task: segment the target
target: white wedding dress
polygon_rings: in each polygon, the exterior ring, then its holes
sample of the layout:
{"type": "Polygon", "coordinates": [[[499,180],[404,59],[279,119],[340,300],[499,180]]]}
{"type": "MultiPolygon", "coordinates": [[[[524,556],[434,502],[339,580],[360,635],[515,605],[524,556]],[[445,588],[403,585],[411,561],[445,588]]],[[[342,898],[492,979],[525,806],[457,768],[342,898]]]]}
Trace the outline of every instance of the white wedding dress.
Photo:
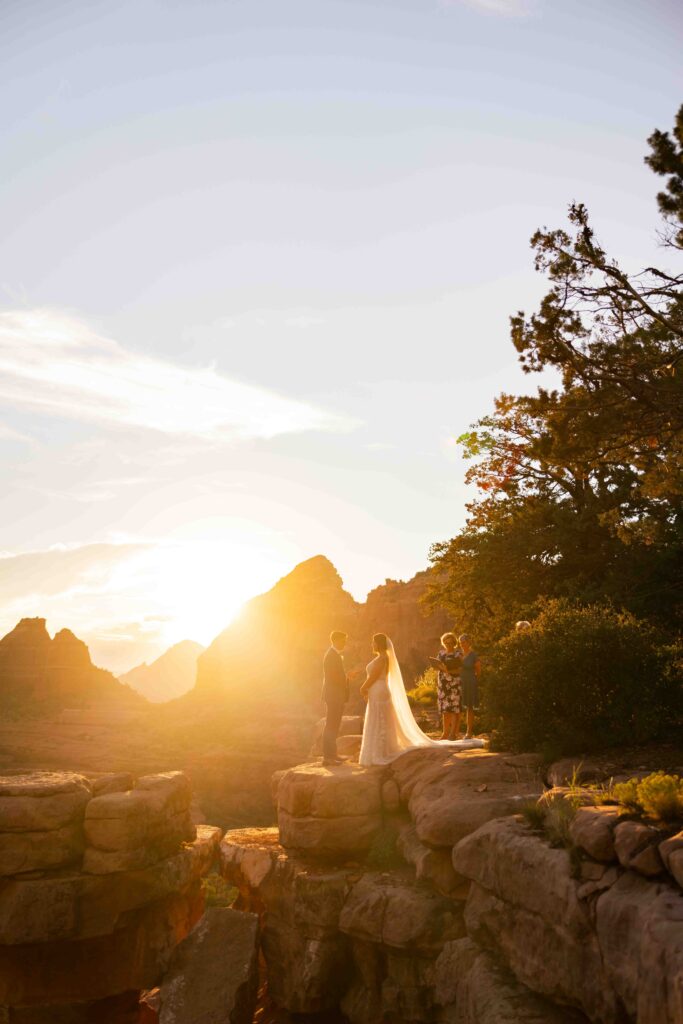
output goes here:
{"type": "MultiPolygon", "coordinates": [[[[484,746],[483,740],[465,739],[452,741],[431,739],[418,726],[410,707],[403,682],[401,670],[391,641],[389,639],[387,652],[388,658],[388,669],[386,674],[375,681],[369,689],[359,761],[362,766],[386,765],[407,751],[418,747],[464,749],[484,746]]],[[[377,657],[367,667],[368,672],[375,664],[377,657]]]]}

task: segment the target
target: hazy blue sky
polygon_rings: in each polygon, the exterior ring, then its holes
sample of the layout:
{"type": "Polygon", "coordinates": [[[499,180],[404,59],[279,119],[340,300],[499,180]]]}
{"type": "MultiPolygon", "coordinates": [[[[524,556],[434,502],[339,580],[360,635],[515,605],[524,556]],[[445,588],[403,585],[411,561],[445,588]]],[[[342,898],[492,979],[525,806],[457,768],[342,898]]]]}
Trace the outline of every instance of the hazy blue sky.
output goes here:
{"type": "Polygon", "coordinates": [[[0,577],[0,633],[23,615],[45,615],[52,630],[68,625],[89,641],[98,662],[121,670],[187,634],[206,642],[223,626],[243,599],[265,588],[296,562],[319,551],[328,554],[357,598],[388,577],[405,578],[426,565],[430,542],[452,536],[462,523],[468,494],[454,438],[490,407],[495,393],[534,386],[518,369],[508,337],[508,314],[534,307],[545,285],[532,271],[528,239],[537,225],[559,225],[572,198],[587,202],[601,239],[628,267],[656,257],[656,180],[642,162],[651,129],[669,128],[682,97],[683,12],[678,0],[238,0],[69,0],[2,0],[0,7],[0,404],[0,468],[3,478],[0,577]]]}

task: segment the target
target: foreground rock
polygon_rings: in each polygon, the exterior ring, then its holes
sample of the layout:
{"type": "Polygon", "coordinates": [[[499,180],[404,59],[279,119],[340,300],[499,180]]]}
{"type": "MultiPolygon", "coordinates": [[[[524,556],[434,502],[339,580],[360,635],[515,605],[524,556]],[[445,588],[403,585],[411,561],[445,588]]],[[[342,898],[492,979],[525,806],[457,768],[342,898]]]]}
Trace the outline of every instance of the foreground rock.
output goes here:
{"type": "Polygon", "coordinates": [[[444,1008],[438,1018],[441,1024],[582,1024],[587,1018],[566,1007],[557,1006],[537,995],[521,984],[498,962],[469,939],[465,938],[447,944],[436,962],[435,975],[435,993],[438,1004],[444,1008]]]}
{"type": "Polygon", "coordinates": [[[158,993],[158,1024],[252,1024],[258,986],[258,919],[255,915],[242,913],[226,908],[210,908],[188,936],[176,947],[158,993]]]}
{"type": "Polygon", "coordinates": [[[379,769],[367,770],[355,765],[347,764],[331,769],[315,763],[289,770],[280,777],[277,794],[278,820],[281,843],[285,848],[324,858],[361,853],[367,851],[382,827],[382,786],[383,772],[379,769]]]}
{"type": "Polygon", "coordinates": [[[470,885],[469,866],[454,864],[452,836],[466,835],[502,807],[506,810],[540,791],[535,759],[485,755],[476,750],[455,754],[439,750],[412,751],[385,769],[364,769],[350,764],[331,769],[309,764],[279,774],[273,782],[280,829],[245,829],[228,832],[220,845],[221,873],[240,890],[239,905],[258,912],[262,920],[262,950],[266,961],[269,990],[276,1003],[292,1013],[342,1012],[350,1024],[377,1024],[382,1020],[434,1024],[573,1024],[587,1019],[575,1010],[554,1005],[495,962],[491,954],[466,938],[465,896],[470,885]],[[428,800],[438,801],[442,822],[428,816],[428,800]],[[467,943],[467,956],[457,944],[467,943]]]}
{"type": "Polygon", "coordinates": [[[215,861],[222,832],[210,826],[187,826],[191,791],[183,773],[165,773],[134,780],[124,773],[92,780],[67,772],[26,774],[0,778],[0,862],[4,876],[0,883],[0,1006],[11,1007],[13,1019],[36,1022],[94,1018],[88,1004],[97,1003],[102,1015],[131,1000],[136,990],[156,984],[177,943],[185,937],[204,911],[201,879],[215,861]]]}
{"type": "MultiPolygon", "coordinates": [[[[683,1024],[683,896],[673,873],[683,852],[683,837],[619,818],[616,807],[580,807],[574,819],[571,849],[556,848],[510,811],[541,792],[537,759],[473,750],[455,753],[431,748],[408,753],[386,768],[365,770],[349,764],[332,770],[309,764],[278,775],[273,786],[281,828],[240,830],[227,833],[221,845],[221,871],[240,891],[239,903],[259,913],[263,924],[262,943],[271,993],[278,1004],[293,1013],[342,1013],[351,1024],[377,1024],[382,1021],[421,1024],[683,1024]]],[[[542,807],[567,825],[575,811],[575,791],[559,786],[542,796],[542,807]]]]}
{"type": "Polygon", "coordinates": [[[450,847],[489,820],[516,812],[524,802],[538,797],[544,791],[540,771],[540,759],[534,755],[504,755],[476,749],[454,753],[438,750],[411,750],[394,762],[392,775],[399,787],[402,803],[407,806],[418,838],[429,846],[450,847]]]}
{"type": "Polygon", "coordinates": [[[502,958],[520,982],[553,1001],[580,1008],[590,1020],[606,1024],[620,1024],[625,1018],[643,1024],[672,1024],[683,1019],[683,894],[666,881],[652,883],[634,872],[597,865],[596,881],[586,885],[576,874],[566,849],[552,849],[544,839],[531,833],[518,816],[491,822],[455,846],[453,857],[455,869],[473,882],[464,912],[468,936],[502,958]]]}

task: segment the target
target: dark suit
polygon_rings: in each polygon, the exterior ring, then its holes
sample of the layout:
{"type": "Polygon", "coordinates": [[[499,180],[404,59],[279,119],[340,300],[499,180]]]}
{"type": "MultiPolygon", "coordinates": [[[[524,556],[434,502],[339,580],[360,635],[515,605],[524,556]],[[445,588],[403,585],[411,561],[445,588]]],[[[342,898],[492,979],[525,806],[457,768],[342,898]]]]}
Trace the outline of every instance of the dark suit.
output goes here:
{"type": "Polygon", "coordinates": [[[340,726],[344,706],[349,696],[349,685],[344,666],[342,655],[332,645],[326,653],[323,662],[323,685],[322,698],[327,707],[326,721],[323,733],[323,754],[324,760],[333,760],[337,755],[336,741],[340,726]]]}

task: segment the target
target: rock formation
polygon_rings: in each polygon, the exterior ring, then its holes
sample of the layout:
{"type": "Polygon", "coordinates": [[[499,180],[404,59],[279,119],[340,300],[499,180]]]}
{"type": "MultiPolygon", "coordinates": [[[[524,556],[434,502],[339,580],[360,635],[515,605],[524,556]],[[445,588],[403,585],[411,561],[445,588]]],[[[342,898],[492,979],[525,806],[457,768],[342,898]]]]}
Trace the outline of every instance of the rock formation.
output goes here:
{"type": "Polygon", "coordinates": [[[179,772],[139,778],[136,783],[124,773],[91,779],[75,773],[34,772],[0,777],[0,1017],[5,1006],[11,1020],[45,1024],[63,1019],[78,1021],[122,1020],[123,1005],[137,1005],[138,991],[158,983],[175,947],[203,913],[201,878],[213,864],[222,831],[210,826],[193,827],[189,814],[191,794],[187,779],[179,772]]]}
{"type": "MultiPolygon", "coordinates": [[[[574,852],[555,847],[514,811],[543,791],[536,758],[471,751],[455,754],[415,749],[384,769],[306,765],[278,774],[273,782],[280,829],[247,829],[227,832],[220,847],[221,872],[240,890],[239,905],[262,916],[262,945],[271,993],[278,1004],[295,1013],[342,1013],[351,1024],[374,1024],[383,1019],[410,1024],[679,1024],[683,1021],[683,898],[677,873],[683,865],[683,836],[618,818],[613,809],[580,808],[573,825],[574,852]]],[[[556,788],[550,799],[563,800],[569,793],[556,788]]]]}
{"type": "Polygon", "coordinates": [[[14,629],[0,640],[0,702],[17,712],[99,705],[126,707],[142,706],[144,700],[129,687],[122,684],[110,673],[93,665],[87,646],[68,629],[62,629],[51,640],[43,618],[29,618],[21,620],[14,629]]]}
{"type": "Polygon", "coordinates": [[[120,682],[131,687],[151,702],[163,702],[179,697],[191,689],[196,682],[197,666],[197,659],[204,650],[202,645],[190,640],[184,640],[174,645],[158,658],[150,664],[142,663],[118,677],[120,682]]]}
{"type": "Polygon", "coordinates": [[[423,572],[407,583],[391,581],[371,592],[365,604],[358,604],[343,588],[342,580],[333,565],[321,555],[300,564],[268,592],[250,601],[239,616],[207,649],[198,660],[197,684],[192,694],[193,698],[239,695],[242,701],[290,708],[303,701],[309,704],[317,700],[320,692],[322,656],[329,642],[330,630],[337,628],[349,633],[346,661],[348,669],[365,666],[371,657],[370,639],[374,632],[383,631],[392,636],[409,684],[426,666],[427,655],[438,648],[439,635],[450,625],[444,613],[423,614],[420,598],[426,589],[428,574],[423,572]]]}

